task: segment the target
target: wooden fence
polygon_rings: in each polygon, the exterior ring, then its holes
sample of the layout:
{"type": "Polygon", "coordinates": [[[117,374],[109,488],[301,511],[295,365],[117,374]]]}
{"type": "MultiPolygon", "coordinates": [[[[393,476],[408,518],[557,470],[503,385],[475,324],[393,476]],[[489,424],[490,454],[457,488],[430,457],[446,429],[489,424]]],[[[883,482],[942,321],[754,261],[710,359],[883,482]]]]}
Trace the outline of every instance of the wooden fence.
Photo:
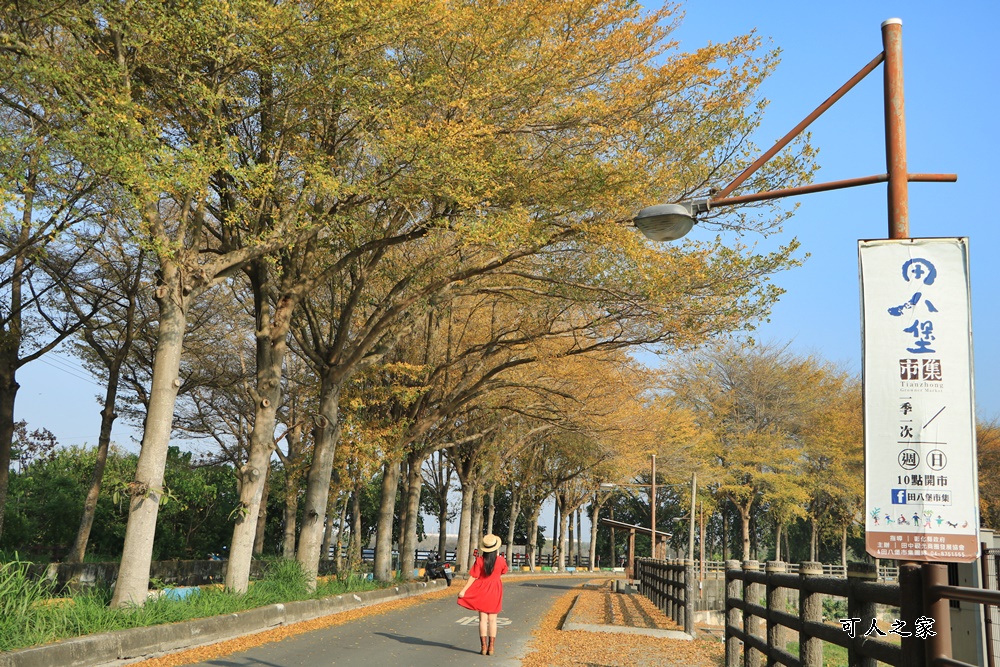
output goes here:
{"type": "Polygon", "coordinates": [[[640,582],[640,592],[690,635],[694,635],[694,591],[695,571],[693,562],[685,560],[656,560],[649,558],[637,558],[635,562],[636,577],[640,582]]]}
{"type": "Polygon", "coordinates": [[[766,562],[763,572],[758,561],[727,561],[726,582],[726,667],[758,667],[764,659],[770,665],[779,664],[791,667],[822,667],[823,641],[847,648],[850,665],[873,665],[875,660],[894,666],[903,665],[901,645],[875,638],[880,631],[872,630],[878,604],[900,607],[900,587],[898,583],[881,583],[877,581],[874,565],[850,564],[846,578],[823,575],[822,563],[810,562],[802,563],[795,574],[789,572],[785,562],[766,562]],[[823,595],[847,598],[847,619],[860,619],[845,626],[836,626],[823,623],[823,595]],[[786,640],[791,633],[797,633],[799,648],[797,657],[786,650],[786,640]],[[798,595],[798,614],[789,613],[787,591],[796,591],[798,595]]]}

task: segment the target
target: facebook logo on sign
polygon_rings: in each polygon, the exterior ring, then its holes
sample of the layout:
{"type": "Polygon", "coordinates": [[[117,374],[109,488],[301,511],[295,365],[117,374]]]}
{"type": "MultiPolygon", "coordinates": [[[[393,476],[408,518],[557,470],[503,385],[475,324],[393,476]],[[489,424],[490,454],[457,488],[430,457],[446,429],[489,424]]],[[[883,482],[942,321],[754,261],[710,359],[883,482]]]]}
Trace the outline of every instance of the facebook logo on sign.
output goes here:
{"type": "Polygon", "coordinates": [[[906,499],[906,489],[892,489],[891,494],[891,504],[907,504],[906,499]]]}

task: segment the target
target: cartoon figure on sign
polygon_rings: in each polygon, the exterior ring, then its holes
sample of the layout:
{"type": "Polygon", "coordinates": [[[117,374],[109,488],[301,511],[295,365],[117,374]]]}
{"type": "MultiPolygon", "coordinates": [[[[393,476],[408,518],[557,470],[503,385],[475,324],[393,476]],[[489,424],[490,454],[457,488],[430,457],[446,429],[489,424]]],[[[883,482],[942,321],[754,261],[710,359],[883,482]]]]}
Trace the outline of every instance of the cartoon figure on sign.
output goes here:
{"type": "Polygon", "coordinates": [[[936,522],[939,527],[940,527],[944,520],[943,519],[939,514],[936,519],[936,522]]]}
{"type": "Polygon", "coordinates": [[[879,525],[879,515],[881,511],[881,508],[874,508],[870,513],[873,519],[876,526],[879,525]]]}
{"type": "Polygon", "coordinates": [[[913,525],[918,526],[920,525],[920,518],[919,514],[915,512],[912,518],[913,518],[913,525]]]}
{"type": "Polygon", "coordinates": [[[888,524],[893,524],[894,522],[890,515],[887,513],[884,517],[885,522],[888,524]]]}
{"type": "Polygon", "coordinates": [[[923,513],[925,518],[924,527],[927,528],[931,528],[931,519],[933,515],[933,511],[924,511],[923,513]]]}
{"type": "Polygon", "coordinates": [[[959,524],[948,521],[946,521],[947,525],[953,528],[957,528],[959,524]]]}
{"type": "Polygon", "coordinates": [[[910,525],[906,518],[901,514],[897,522],[898,524],[903,525],[910,525]]]}

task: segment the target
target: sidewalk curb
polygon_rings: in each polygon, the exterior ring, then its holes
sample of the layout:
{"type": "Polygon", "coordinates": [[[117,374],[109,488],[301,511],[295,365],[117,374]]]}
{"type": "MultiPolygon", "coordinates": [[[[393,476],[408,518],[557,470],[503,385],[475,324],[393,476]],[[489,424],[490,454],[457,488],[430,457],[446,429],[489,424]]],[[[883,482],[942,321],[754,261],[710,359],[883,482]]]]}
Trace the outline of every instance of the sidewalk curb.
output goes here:
{"type": "Polygon", "coordinates": [[[419,595],[446,587],[443,581],[433,580],[427,583],[416,582],[373,591],[349,593],[322,599],[271,605],[236,613],[170,624],[128,629],[68,639],[41,646],[0,653],[0,667],[98,667],[132,661],[228,640],[282,626],[309,620],[375,604],[419,595]]]}

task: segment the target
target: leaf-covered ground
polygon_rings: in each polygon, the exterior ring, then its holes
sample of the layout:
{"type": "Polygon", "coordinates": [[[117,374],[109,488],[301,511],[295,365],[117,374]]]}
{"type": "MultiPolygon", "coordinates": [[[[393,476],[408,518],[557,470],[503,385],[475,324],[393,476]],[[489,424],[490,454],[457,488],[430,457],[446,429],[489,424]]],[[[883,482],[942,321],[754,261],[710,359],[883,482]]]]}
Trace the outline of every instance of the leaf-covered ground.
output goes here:
{"type": "Polygon", "coordinates": [[[530,645],[531,651],[522,662],[522,667],[721,667],[724,663],[724,647],[722,643],[704,639],[686,641],[636,635],[599,632],[567,631],[560,629],[575,599],[580,596],[573,613],[575,622],[680,629],[644,596],[613,594],[607,588],[599,590],[574,590],[558,600],[542,620],[530,645]]]}

